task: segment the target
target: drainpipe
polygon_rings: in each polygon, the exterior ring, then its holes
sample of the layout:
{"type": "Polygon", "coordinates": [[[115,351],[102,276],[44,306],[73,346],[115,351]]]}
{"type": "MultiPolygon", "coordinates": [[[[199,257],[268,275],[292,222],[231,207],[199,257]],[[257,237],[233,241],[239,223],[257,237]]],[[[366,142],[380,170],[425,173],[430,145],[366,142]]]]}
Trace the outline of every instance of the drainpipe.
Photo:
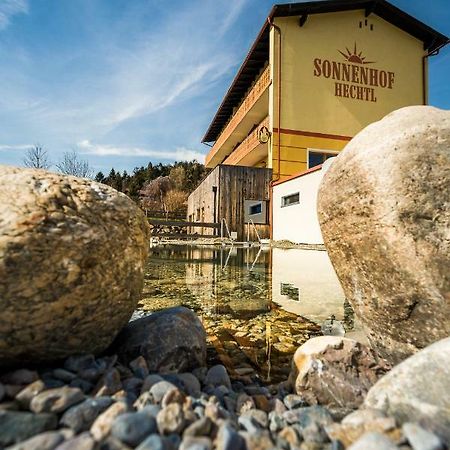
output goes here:
{"type": "Polygon", "coordinates": [[[431,52],[427,52],[422,58],[422,77],[423,99],[423,103],[425,106],[428,102],[427,93],[427,77],[426,62],[428,58],[428,57],[438,55],[441,49],[447,45],[450,41],[449,39],[448,41],[444,43],[439,46],[434,50],[431,52]]]}
{"type": "Polygon", "coordinates": [[[277,78],[277,96],[278,134],[278,140],[277,145],[278,149],[277,154],[277,177],[271,180],[269,184],[269,206],[270,208],[269,213],[270,235],[270,239],[274,238],[273,237],[273,183],[280,179],[281,175],[281,83],[281,78],[282,70],[281,66],[282,60],[282,49],[281,30],[278,26],[274,24],[272,18],[269,16],[267,20],[270,26],[276,30],[278,34],[278,45],[277,78]]]}

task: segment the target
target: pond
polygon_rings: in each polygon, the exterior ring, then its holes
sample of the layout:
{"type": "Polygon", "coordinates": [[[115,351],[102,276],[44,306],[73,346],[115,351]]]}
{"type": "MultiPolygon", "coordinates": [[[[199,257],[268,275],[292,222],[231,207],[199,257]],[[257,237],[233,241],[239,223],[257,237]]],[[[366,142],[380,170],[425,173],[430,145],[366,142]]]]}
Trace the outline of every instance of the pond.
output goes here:
{"type": "Polygon", "coordinates": [[[348,335],[356,333],[352,309],[345,299],[344,294],[326,252],[320,251],[293,249],[269,249],[228,247],[161,245],[151,249],[146,271],[143,297],[139,305],[140,311],[154,311],[169,307],[182,305],[193,309],[200,318],[207,332],[209,345],[214,348],[220,360],[235,377],[256,376],[266,383],[274,383],[286,379],[289,373],[292,356],[296,349],[310,337],[321,335],[321,324],[333,314],[343,325],[348,335]]]}

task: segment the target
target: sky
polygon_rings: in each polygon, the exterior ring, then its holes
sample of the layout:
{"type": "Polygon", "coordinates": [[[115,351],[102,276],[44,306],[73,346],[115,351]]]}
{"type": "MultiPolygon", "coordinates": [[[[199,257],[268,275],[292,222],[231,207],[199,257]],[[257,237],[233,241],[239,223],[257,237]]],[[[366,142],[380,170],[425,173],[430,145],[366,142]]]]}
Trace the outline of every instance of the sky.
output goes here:
{"type": "MultiPolygon", "coordinates": [[[[201,140],[221,101],[271,8],[273,1],[262,0],[0,0],[0,164],[21,165],[27,149],[36,144],[43,145],[53,163],[57,163],[63,153],[74,150],[97,171],[108,173],[111,167],[121,171],[153,163],[196,159],[202,163],[208,150],[201,140]]],[[[444,34],[450,35],[450,0],[390,0],[396,5],[444,34]]],[[[450,44],[436,57],[430,58],[429,73],[430,104],[450,110],[450,44]]]]}

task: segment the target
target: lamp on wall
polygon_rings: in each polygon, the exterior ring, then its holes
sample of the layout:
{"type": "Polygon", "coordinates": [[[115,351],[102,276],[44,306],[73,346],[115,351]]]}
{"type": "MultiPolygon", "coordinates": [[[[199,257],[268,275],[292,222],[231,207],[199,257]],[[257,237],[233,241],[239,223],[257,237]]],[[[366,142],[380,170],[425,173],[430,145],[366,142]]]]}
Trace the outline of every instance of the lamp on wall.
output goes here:
{"type": "Polygon", "coordinates": [[[259,129],[258,134],[258,139],[261,144],[264,144],[268,142],[271,134],[269,130],[266,126],[263,126],[259,129]]]}

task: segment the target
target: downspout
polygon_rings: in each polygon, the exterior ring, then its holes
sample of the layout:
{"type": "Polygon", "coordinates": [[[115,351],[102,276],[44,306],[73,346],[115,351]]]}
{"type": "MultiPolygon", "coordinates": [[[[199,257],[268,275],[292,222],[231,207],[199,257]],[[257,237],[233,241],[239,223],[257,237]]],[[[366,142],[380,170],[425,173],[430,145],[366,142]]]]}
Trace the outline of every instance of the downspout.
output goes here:
{"type": "Polygon", "coordinates": [[[273,184],[280,179],[281,175],[281,83],[281,75],[282,49],[281,30],[278,26],[274,24],[270,15],[267,20],[270,26],[276,30],[278,34],[278,45],[277,78],[277,104],[278,126],[277,125],[278,133],[278,140],[277,145],[278,149],[277,154],[277,177],[271,180],[269,184],[269,215],[270,235],[270,239],[273,240],[273,184]]]}
{"type": "Polygon", "coordinates": [[[426,105],[428,103],[427,86],[427,70],[426,64],[427,60],[430,56],[434,56],[439,54],[440,50],[447,45],[450,41],[449,39],[448,41],[442,44],[435,49],[431,52],[427,52],[422,58],[422,78],[423,100],[423,105],[426,105]]]}

